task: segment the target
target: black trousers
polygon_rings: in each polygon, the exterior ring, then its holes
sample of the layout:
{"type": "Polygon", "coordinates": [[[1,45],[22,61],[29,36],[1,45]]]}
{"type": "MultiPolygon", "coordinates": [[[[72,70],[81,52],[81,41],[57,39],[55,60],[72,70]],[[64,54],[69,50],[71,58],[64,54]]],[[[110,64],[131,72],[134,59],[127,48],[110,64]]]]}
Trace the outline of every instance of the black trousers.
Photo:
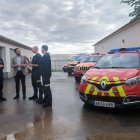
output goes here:
{"type": "Polygon", "coordinates": [[[3,98],[3,78],[0,78],[0,98],[3,98]]]}
{"type": "Polygon", "coordinates": [[[23,70],[19,70],[18,72],[17,70],[17,73],[15,77],[16,89],[16,96],[19,96],[20,88],[20,82],[21,80],[22,90],[23,96],[26,96],[26,89],[25,80],[25,76],[22,71],[23,70]]]}
{"type": "Polygon", "coordinates": [[[38,97],[38,89],[39,91],[39,98],[43,98],[43,88],[41,82],[41,77],[39,73],[34,72],[33,74],[32,72],[31,79],[34,92],[34,95],[32,95],[38,97]]]}
{"type": "Polygon", "coordinates": [[[45,102],[50,103],[52,103],[52,93],[50,87],[50,80],[51,76],[48,76],[42,75],[43,83],[43,87],[45,98],[45,102]]]}

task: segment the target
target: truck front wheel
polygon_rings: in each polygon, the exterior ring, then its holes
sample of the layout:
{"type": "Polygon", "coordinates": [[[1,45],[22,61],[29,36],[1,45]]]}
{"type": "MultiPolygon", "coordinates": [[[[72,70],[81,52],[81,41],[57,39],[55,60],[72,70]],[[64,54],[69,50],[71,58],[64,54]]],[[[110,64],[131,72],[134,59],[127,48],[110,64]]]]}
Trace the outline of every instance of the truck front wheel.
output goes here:
{"type": "Polygon", "coordinates": [[[75,75],[75,81],[79,83],[81,80],[81,78],[80,77],[76,77],[75,75]]]}

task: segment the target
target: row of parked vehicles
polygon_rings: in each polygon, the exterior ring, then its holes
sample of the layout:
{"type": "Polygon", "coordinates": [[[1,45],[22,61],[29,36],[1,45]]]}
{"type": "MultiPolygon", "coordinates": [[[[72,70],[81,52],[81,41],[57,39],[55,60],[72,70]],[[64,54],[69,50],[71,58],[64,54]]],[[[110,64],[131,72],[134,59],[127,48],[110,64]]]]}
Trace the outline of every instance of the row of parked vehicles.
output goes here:
{"type": "Polygon", "coordinates": [[[140,47],[131,48],[123,48],[115,49],[111,50],[108,54],[101,54],[93,53],[95,54],[82,55],[83,59],[80,61],[75,61],[78,62],[70,66],[68,63],[67,68],[68,73],[69,71],[69,67],[71,68],[71,72],[74,74],[76,82],[80,82],[79,93],[81,100],[85,103],[89,105],[100,107],[115,108],[119,107],[138,106],[140,105],[140,51],[140,47]]]}

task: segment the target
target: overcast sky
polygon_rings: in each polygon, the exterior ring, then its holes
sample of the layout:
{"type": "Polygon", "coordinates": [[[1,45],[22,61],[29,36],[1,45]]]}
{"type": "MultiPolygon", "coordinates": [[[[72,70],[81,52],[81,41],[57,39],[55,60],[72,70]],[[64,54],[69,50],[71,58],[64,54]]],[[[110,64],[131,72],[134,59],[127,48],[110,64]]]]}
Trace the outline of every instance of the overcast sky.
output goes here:
{"type": "Polygon", "coordinates": [[[47,44],[51,53],[72,53],[90,52],[94,50],[92,45],[107,35],[108,35],[125,24],[130,21],[131,18],[128,17],[128,14],[133,10],[129,6],[124,4],[120,4],[120,0],[60,0],[0,0],[0,23],[1,27],[0,30],[0,34],[3,35],[30,46],[36,45],[40,46],[43,44],[47,44]]]}

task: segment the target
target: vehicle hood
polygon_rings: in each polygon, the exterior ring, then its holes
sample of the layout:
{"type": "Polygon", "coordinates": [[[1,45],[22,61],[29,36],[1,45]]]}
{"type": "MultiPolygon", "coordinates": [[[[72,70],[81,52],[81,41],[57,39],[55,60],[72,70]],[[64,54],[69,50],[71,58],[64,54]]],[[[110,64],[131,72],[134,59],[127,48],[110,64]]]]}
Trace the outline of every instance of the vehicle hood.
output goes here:
{"type": "Polygon", "coordinates": [[[68,62],[68,65],[74,64],[78,64],[78,61],[72,61],[68,62]]]}
{"type": "Polygon", "coordinates": [[[80,67],[84,67],[85,66],[92,67],[97,63],[95,62],[83,62],[75,66],[80,67]]]}
{"type": "Polygon", "coordinates": [[[94,77],[96,80],[97,81],[105,80],[108,81],[114,81],[114,77],[118,79],[118,81],[125,81],[130,78],[140,75],[140,69],[97,69],[93,68],[86,72],[86,74],[85,74],[88,80],[92,80],[94,77]]]}

